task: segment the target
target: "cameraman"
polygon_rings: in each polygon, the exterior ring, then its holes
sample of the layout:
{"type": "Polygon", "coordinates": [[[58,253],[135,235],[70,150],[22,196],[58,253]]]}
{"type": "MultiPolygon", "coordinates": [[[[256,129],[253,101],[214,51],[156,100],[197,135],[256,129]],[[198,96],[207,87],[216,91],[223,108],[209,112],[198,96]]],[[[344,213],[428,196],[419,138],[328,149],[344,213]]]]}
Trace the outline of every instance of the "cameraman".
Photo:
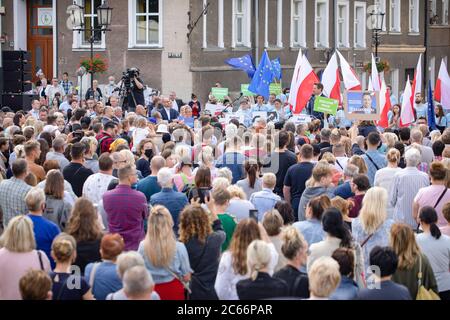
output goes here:
{"type": "Polygon", "coordinates": [[[135,112],[137,105],[145,105],[144,90],[144,86],[143,81],[139,78],[140,72],[138,68],[131,68],[128,73],[130,76],[130,82],[131,84],[129,93],[127,97],[128,107],[128,112],[135,112]]]}

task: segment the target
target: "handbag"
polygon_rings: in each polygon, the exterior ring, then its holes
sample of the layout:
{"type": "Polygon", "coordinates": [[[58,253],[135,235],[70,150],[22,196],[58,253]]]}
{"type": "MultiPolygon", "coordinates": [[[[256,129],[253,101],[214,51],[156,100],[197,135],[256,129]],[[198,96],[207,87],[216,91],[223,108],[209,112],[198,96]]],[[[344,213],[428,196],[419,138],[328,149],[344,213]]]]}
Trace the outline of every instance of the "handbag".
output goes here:
{"type": "Polygon", "coordinates": [[[422,283],[422,257],[423,256],[419,255],[419,263],[418,284],[418,290],[416,298],[416,300],[441,300],[438,294],[436,294],[433,290],[425,288],[422,283]]]}

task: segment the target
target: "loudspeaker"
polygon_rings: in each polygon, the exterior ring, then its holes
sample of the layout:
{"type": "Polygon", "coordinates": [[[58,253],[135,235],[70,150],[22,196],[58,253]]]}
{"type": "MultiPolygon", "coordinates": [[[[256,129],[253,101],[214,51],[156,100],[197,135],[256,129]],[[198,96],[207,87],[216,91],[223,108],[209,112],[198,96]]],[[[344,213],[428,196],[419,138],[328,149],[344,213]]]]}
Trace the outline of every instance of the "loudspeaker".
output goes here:
{"type": "Polygon", "coordinates": [[[31,61],[31,52],[25,51],[3,51],[3,61],[31,61]]]}
{"type": "Polygon", "coordinates": [[[9,107],[15,112],[22,110],[27,112],[31,110],[31,104],[34,99],[40,98],[36,95],[18,94],[3,94],[2,97],[2,102],[1,106],[4,107],[9,107]]]}
{"type": "Polygon", "coordinates": [[[20,93],[30,91],[32,86],[31,83],[31,73],[26,73],[19,71],[3,71],[4,81],[4,85],[3,92],[8,93],[20,93]]]}
{"type": "Polygon", "coordinates": [[[7,61],[3,61],[3,65],[4,71],[10,72],[11,71],[30,72],[31,74],[31,64],[27,63],[23,61],[15,60],[14,61],[10,60],[5,60],[7,61]]]}

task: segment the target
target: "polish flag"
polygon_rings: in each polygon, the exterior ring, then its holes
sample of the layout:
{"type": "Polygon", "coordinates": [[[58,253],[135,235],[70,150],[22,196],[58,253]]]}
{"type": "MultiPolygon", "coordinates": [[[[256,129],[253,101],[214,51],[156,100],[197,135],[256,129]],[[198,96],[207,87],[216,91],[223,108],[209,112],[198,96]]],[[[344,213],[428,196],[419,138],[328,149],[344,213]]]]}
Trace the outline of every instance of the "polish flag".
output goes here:
{"type": "Polygon", "coordinates": [[[422,58],[422,54],[420,54],[418,62],[416,69],[414,78],[412,86],[411,101],[411,105],[414,106],[415,102],[415,97],[416,93],[421,93],[422,91],[422,63],[421,65],[422,58]]]}
{"type": "Polygon", "coordinates": [[[299,52],[295,66],[291,83],[289,97],[288,101],[290,105],[290,109],[293,110],[294,106],[295,106],[298,89],[297,84],[301,66],[302,58],[303,57],[301,49],[300,48],[299,52]]]}
{"type": "Polygon", "coordinates": [[[450,109],[450,77],[447,71],[447,67],[446,67],[444,59],[442,59],[440,68],[437,81],[436,82],[434,96],[436,101],[439,101],[444,109],[450,109]]]}
{"type": "Polygon", "coordinates": [[[361,90],[362,88],[361,84],[356,75],[355,71],[354,71],[346,60],[338,50],[337,52],[340,60],[340,64],[344,83],[345,88],[348,90],[361,90]]]}
{"type": "Polygon", "coordinates": [[[296,95],[292,95],[292,91],[291,89],[290,97],[292,96],[296,103],[292,104],[293,108],[293,113],[298,114],[302,112],[311,97],[314,83],[320,82],[307,58],[303,55],[297,82],[294,87],[296,95]]]}
{"type": "Polygon", "coordinates": [[[379,122],[378,123],[379,126],[383,128],[387,128],[389,125],[388,114],[391,108],[390,96],[390,92],[386,85],[385,81],[383,80],[382,82],[380,94],[380,105],[382,109],[381,112],[381,117],[379,122]]]}
{"type": "Polygon", "coordinates": [[[405,127],[413,123],[415,119],[413,109],[412,103],[410,98],[412,94],[412,90],[409,78],[409,76],[408,76],[405,89],[404,92],[404,96],[401,107],[400,126],[405,127]]]}
{"type": "Polygon", "coordinates": [[[372,83],[372,79],[373,78],[369,77],[367,90],[370,91],[374,91],[374,89],[372,83]]]}
{"type": "Polygon", "coordinates": [[[371,77],[373,89],[373,91],[380,91],[381,89],[381,82],[379,76],[377,67],[375,59],[372,53],[372,62],[371,77]]]}
{"type": "Polygon", "coordinates": [[[323,73],[322,78],[322,83],[324,86],[324,94],[328,97],[336,100],[341,101],[340,88],[340,76],[338,66],[336,53],[334,53],[329,62],[323,73]]]}

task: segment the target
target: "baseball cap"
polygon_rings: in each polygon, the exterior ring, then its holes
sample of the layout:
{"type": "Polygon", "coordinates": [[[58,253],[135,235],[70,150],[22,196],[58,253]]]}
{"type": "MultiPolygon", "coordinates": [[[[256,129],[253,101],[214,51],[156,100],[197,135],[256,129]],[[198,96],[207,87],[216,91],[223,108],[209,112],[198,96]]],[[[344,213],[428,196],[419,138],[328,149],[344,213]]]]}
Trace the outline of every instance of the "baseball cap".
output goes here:
{"type": "Polygon", "coordinates": [[[167,125],[163,124],[160,124],[157,129],[156,133],[169,133],[167,125]]]}

